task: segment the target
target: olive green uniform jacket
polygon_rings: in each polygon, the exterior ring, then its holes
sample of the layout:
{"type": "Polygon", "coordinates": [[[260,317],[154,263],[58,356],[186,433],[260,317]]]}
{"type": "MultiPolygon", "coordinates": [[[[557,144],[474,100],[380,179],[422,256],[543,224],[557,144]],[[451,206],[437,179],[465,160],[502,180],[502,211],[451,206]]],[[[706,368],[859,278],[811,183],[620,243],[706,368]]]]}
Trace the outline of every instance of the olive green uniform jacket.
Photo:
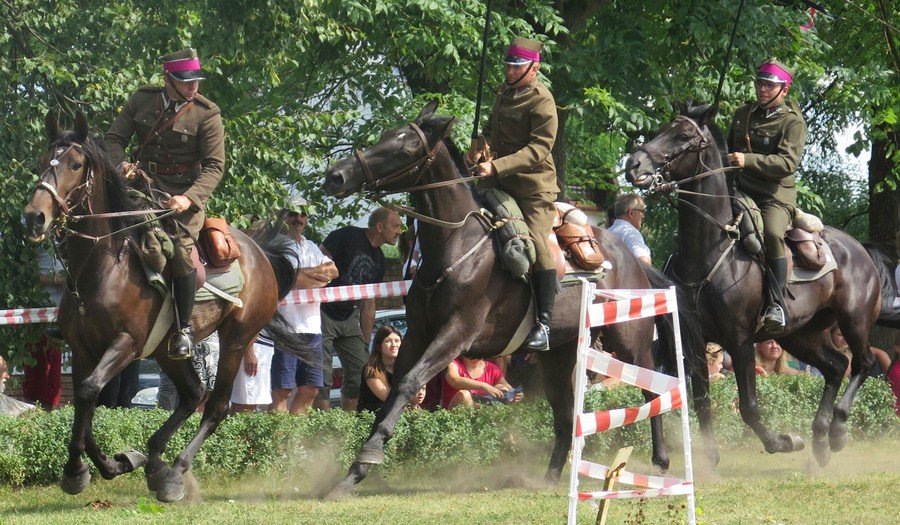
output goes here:
{"type": "Polygon", "coordinates": [[[765,242],[769,259],[783,257],[785,253],[783,237],[796,212],[797,198],[796,182],[794,174],[799,166],[807,136],[807,126],[796,103],[785,103],[770,110],[763,109],[752,103],[743,106],[737,110],[727,137],[728,151],[745,153],[745,166],[737,175],[737,188],[754,199],[759,206],[763,216],[765,242]]]}
{"type": "MultiPolygon", "coordinates": [[[[224,131],[219,106],[198,93],[192,106],[170,127],[145,145],[139,155],[140,166],[161,190],[173,195],[184,195],[193,203],[189,209],[175,217],[196,237],[203,225],[206,203],[223,176],[225,162],[224,131]],[[175,173],[156,172],[153,168],[162,168],[198,164],[196,167],[177,169],[175,173]]],[[[178,111],[165,94],[164,86],[143,86],[131,96],[105,135],[105,142],[113,164],[117,165],[128,158],[126,152],[135,134],[137,138],[136,148],[143,143],[155,124],[168,122],[178,111]]],[[[179,231],[177,235],[182,246],[189,246],[194,243],[179,231]]]]}
{"type": "Polygon", "coordinates": [[[500,87],[495,96],[493,108],[484,130],[484,134],[495,157],[493,163],[497,173],[499,187],[514,197],[521,208],[527,225],[535,242],[537,257],[536,270],[554,269],[554,262],[546,243],[556,214],[554,205],[559,189],[557,183],[555,166],[551,152],[557,136],[558,119],[555,101],[551,93],[538,79],[521,88],[511,90],[505,85],[500,87]]]}

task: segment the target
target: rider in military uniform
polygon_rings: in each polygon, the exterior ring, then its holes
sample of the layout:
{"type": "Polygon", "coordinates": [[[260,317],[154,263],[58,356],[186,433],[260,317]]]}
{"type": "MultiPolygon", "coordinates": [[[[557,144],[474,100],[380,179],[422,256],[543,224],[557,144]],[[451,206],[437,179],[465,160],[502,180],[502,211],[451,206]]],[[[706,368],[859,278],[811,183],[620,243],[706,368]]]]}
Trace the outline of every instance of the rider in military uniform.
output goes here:
{"type": "Polygon", "coordinates": [[[175,305],[180,327],[170,346],[169,356],[174,359],[188,359],[191,353],[190,320],[198,280],[189,255],[205,219],[205,204],[223,176],[225,158],[223,125],[218,106],[198,93],[199,81],[204,79],[195,49],[186,49],[160,58],[164,74],[164,86],[145,85],[131,96],[105,136],[105,141],[112,160],[123,174],[130,177],[139,169],[152,179],[155,186],[171,196],[162,204],[177,211],[175,219],[185,227],[177,227],[175,255],[171,262],[175,305]],[[126,150],[135,134],[138,138],[138,147],[126,159],[126,150]]]}
{"type": "Polygon", "coordinates": [[[785,327],[786,321],[783,293],[787,279],[787,263],[784,236],[796,213],[797,197],[795,174],[800,162],[807,137],[806,124],[796,103],[786,100],[794,72],[780,62],[771,58],[758,67],[755,86],[757,101],[737,109],[727,137],[730,163],[734,166],[742,168],[736,177],[736,187],[756,201],[762,214],[766,260],[776,284],[763,317],[763,329],[770,333],[777,333],[785,327]]]}
{"type": "MultiPolygon", "coordinates": [[[[483,133],[494,155],[493,159],[478,164],[477,171],[483,175],[496,175],[499,187],[515,198],[522,211],[536,249],[536,260],[533,273],[533,284],[538,312],[537,319],[524,344],[525,348],[534,351],[549,350],[549,328],[557,287],[554,259],[546,243],[556,214],[554,203],[559,191],[551,150],[556,140],[558,120],[554,97],[537,77],[541,62],[540,53],[542,43],[517,36],[509,47],[504,61],[506,82],[497,90],[492,111],[483,133]]],[[[468,161],[474,161],[478,152],[472,151],[468,161]]]]}

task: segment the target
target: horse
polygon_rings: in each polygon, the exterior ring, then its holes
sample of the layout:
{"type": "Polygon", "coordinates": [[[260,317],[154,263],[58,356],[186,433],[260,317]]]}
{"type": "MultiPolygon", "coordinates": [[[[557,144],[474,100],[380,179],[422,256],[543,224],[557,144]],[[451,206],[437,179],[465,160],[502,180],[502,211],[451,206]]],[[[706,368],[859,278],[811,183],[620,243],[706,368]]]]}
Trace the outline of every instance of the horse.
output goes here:
{"type": "MultiPolygon", "coordinates": [[[[355,156],[332,164],[325,173],[324,191],[340,198],[362,191],[379,195],[410,192],[414,205],[413,216],[419,218],[419,237],[424,265],[419,268],[407,297],[408,330],[395,365],[394,384],[364,446],[347,474],[326,497],[337,498],[350,494],[355,484],[363,480],[372,466],[384,462],[383,449],[409,399],[427,382],[459,356],[488,357],[497,356],[512,338],[532,299],[530,285],[502,270],[500,260],[490,242],[490,224],[478,219],[481,207],[470,190],[461,154],[447,136],[455,118],[435,115],[436,101],[426,105],[414,122],[384,132],[377,143],[357,152],[355,156]]],[[[563,287],[556,299],[550,335],[551,350],[537,354],[543,368],[544,388],[554,415],[554,443],[545,479],[557,483],[570,448],[573,428],[573,371],[576,360],[580,305],[580,287],[563,287]]],[[[649,318],[605,327],[603,331],[603,349],[616,353],[618,358],[649,369],[654,365],[651,348],[654,320],[649,318]]],[[[599,283],[600,288],[647,289],[652,283],[639,262],[619,239],[602,229],[592,229],[613,269],[599,283]]],[[[669,464],[663,441],[661,421],[657,417],[652,423],[654,463],[664,470],[669,464]]],[[[645,391],[648,400],[657,396],[645,391]]]]}
{"type": "Polygon", "coordinates": [[[221,347],[216,385],[205,406],[198,432],[169,468],[161,457],[172,435],[195,410],[205,392],[189,360],[170,360],[164,339],[152,352],[162,370],[173,380],[179,395],[179,405],[158,431],[147,441],[148,456],[134,450],[109,457],[100,448],[93,437],[92,424],[98,394],[105,384],[134,360],[140,358],[164,299],[150,287],[135,247],[138,241],[129,228],[136,221],[127,211],[133,209],[126,181],[112,165],[101,143],[90,136],[85,116],[77,115],[74,130],[60,133],[55,119],[48,114],[46,128],[51,148],[40,160],[40,179],[24,211],[26,234],[36,243],[63,228],[67,236],[62,256],[68,272],[67,289],[58,308],[59,329],[73,351],[74,423],[60,485],[68,494],[78,494],[88,486],[91,475],[81,457],[85,451],[105,480],[145,466],[147,485],[160,501],[169,502],[181,499],[185,493],[183,477],[200,447],[227,414],[233,382],[244,353],[264,327],[284,346],[311,362],[313,358],[289,336],[280,318],[273,319],[278,301],[289,292],[296,277],[295,258],[287,239],[271,230],[256,237],[258,243],[238,230],[232,232],[242,254],[238,260],[246,284],[239,294],[244,306],[239,308],[222,300],[198,302],[191,319],[197,341],[218,330],[221,347]]]}
{"type": "MultiPolygon", "coordinates": [[[[705,338],[719,343],[732,355],[739,394],[739,408],[743,421],[752,428],[770,454],[802,450],[805,442],[797,436],[773,434],[760,419],[754,362],[754,343],[772,337],[756,331],[763,300],[764,269],[736,240],[733,229],[735,218],[725,172],[729,171],[724,135],[713,123],[715,114],[708,106],[688,107],[646,144],[638,148],[626,162],[626,178],[638,187],[674,191],[678,194],[678,250],[670,259],[665,273],[690,290],[701,318],[705,338]]],[[[814,455],[821,466],[828,464],[831,453],[841,450],[847,443],[846,421],[854,398],[875,361],[869,352],[868,333],[875,322],[885,322],[888,311],[881,309],[882,300],[891,300],[881,286],[886,267],[874,265],[872,258],[858,241],[838,229],[827,226],[821,235],[833,253],[838,268],[813,281],[790,283],[787,298],[788,326],[775,339],[793,355],[821,370],[825,380],[824,391],[812,425],[814,455]],[[843,396],[835,403],[848,362],[827,340],[824,331],[836,321],[852,351],[851,377],[843,396]]]]}

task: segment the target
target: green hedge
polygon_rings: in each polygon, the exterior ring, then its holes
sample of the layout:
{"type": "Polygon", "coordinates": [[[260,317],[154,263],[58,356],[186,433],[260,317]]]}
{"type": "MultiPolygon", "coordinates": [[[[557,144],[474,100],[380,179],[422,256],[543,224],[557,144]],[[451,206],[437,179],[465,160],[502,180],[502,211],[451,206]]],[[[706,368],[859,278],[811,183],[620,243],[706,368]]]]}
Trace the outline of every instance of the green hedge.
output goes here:
{"type": "MultiPolygon", "coordinates": [[[[243,414],[228,418],[203,446],[192,467],[200,475],[241,475],[247,472],[272,473],[318,471],[324,461],[343,467],[349,466],[367,436],[374,417],[370,414],[349,414],[337,409],[304,417],[265,413],[243,414]]],[[[433,412],[419,411],[404,414],[387,449],[386,470],[398,466],[430,467],[452,465],[481,465],[524,454],[548,456],[552,439],[552,415],[545,401],[515,405],[433,412]]],[[[0,417],[0,484],[35,485],[56,483],[60,475],[71,430],[73,410],[69,407],[50,413],[36,411],[19,418],[0,417]]],[[[794,432],[809,437],[811,423],[823,386],[822,379],[805,376],[783,376],[759,380],[758,389],[765,422],[776,432],[794,432]]],[[[108,410],[98,408],[93,429],[99,446],[108,453],[132,449],[145,450],[147,438],[162,424],[169,413],[161,410],[108,410]]],[[[855,439],[881,437],[900,428],[893,412],[893,397],[885,381],[869,380],[857,396],[848,425],[855,439]]],[[[737,393],[734,379],[724,379],[713,384],[712,395],[717,440],[723,445],[757,441],[737,414],[737,393]]],[[[586,454],[600,454],[613,447],[633,444],[641,455],[650,455],[649,423],[645,422],[587,438],[586,454]]],[[[586,406],[594,410],[638,405],[644,402],[639,390],[627,387],[589,393],[586,406]]],[[[173,439],[166,454],[169,460],[186,445],[199,425],[199,415],[193,415],[173,439]]],[[[671,453],[677,455],[680,444],[679,418],[670,414],[666,419],[671,453]]]]}

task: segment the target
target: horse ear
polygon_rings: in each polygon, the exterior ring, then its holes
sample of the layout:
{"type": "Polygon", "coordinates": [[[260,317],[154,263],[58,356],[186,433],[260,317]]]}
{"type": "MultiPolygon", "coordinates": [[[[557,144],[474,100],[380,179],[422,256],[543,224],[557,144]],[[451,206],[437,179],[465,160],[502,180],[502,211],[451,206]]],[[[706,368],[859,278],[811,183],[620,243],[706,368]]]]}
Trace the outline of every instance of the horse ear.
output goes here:
{"type": "Polygon", "coordinates": [[[75,126],[75,130],[76,138],[77,142],[81,143],[85,142],[85,141],[88,136],[88,126],[86,118],[84,114],[79,112],[76,117],[75,126]]]}
{"type": "Polygon", "coordinates": [[[436,110],[438,106],[438,100],[435,99],[431,101],[421,110],[420,114],[416,117],[415,122],[418,124],[420,124],[433,115],[436,110]]]}
{"type": "Polygon", "coordinates": [[[433,129],[430,134],[432,138],[430,140],[434,140],[436,141],[448,135],[450,129],[455,123],[457,119],[454,117],[442,117],[433,121],[433,129]]]}
{"type": "Polygon", "coordinates": [[[704,113],[701,119],[701,125],[706,125],[714,122],[719,110],[719,105],[717,101],[716,103],[708,107],[708,108],[704,113]]]}
{"type": "Polygon", "coordinates": [[[694,117],[698,124],[702,127],[707,125],[707,123],[714,120],[717,109],[710,105],[704,105],[693,108],[694,117]]]}
{"type": "Polygon", "coordinates": [[[47,113],[45,120],[45,128],[46,134],[51,144],[59,138],[58,121],[56,112],[51,108],[47,113]]]}

